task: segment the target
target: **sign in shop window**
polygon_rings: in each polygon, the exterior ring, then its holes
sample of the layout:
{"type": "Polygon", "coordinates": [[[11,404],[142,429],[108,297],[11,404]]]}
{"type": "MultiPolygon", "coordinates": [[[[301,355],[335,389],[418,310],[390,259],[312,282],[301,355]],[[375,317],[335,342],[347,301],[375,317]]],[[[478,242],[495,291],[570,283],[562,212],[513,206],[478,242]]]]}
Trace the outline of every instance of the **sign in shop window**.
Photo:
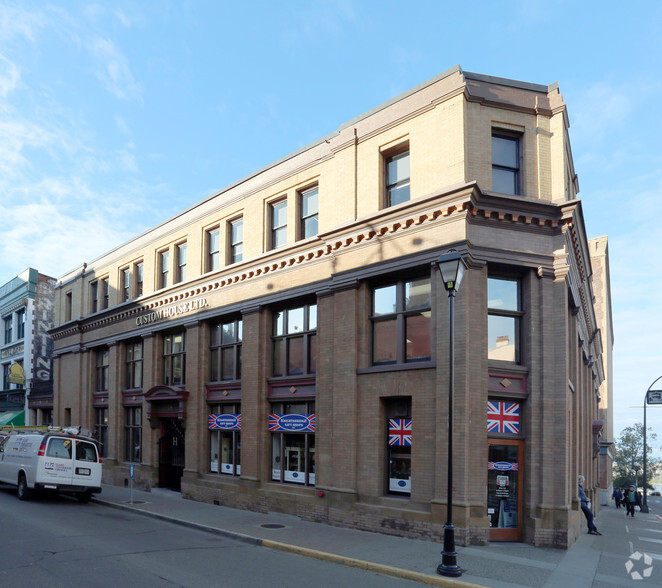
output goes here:
{"type": "Polygon", "coordinates": [[[398,493],[411,494],[411,456],[412,434],[412,419],[389,419],[388,424],[389,466],[389,491],[398,493]]]}
{"type": "Polygon", "coordinates": [[[502,433],[519,434],[520,430],[520,404],[516,402],[502,401],[495,401],[489,400],[487,408],[487,432],[502,433]]]}
{"type": "Polygon", "coordinates": [[[210,471],[214,473],[220,473],[234,475],[241,475],[241,469],[239,461],[240,457],[240,441],[241,421],[241,414],[210,414],[208,418],[208,427],[212,435],[210,444],[211,450],[210,471]]]}

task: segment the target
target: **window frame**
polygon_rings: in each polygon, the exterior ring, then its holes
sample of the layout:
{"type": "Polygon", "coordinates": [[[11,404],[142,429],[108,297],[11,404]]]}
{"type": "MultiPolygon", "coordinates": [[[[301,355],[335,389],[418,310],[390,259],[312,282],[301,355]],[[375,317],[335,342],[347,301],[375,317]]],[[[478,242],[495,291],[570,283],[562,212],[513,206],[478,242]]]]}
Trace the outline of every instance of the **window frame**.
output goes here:
{"type": "Polygon", "coordinates": [[[220,226],[216,225],[205,230],[205,249],[206,253],[205,258],[205,266],[206,272],[216,271],[220,270],[220,255],[221,235],[220,226]],[[215,239],[216,245],[213,244],[215,239]]]}
{"type": "Polygon", "coordinates": [[[19,341],[25,338],[25,329],[27,318],[27,313],[25,308],[20,308],[16,313],[16,323],[17,327],[16,331],[16,340],[19,341]]]}
{"type": "Polygon", "coordinates": [[[370,331],[371,335],[370,356],[370,365],[374,367],[397,366],[415,366],[432,362],[433,342],[433,328],[432,307],[433,299],[432,286],[433,282],[431,274],[415,274],[372,283],[370,289],[370,331]],[[429,315],[428,319],[429,335],[429,355],[407,359],[407,319],[427,312],[429,315]],[[385,323],[395,321],[395,360],[376,360],[376,328],[379,323],[385,323]],[[428,305],[421,307],[406,308],[407,292],[407,285],[427,280],[428,286],[428,305]],[[395,311],[386,313],[377,313],[375,306],[375,294],[377,290],[390,287],[395,287],[395,311]]]}
{"type": "Polygon", "coordinates": [[[241,381],[241,357],[243,333],[243,319],[240,317],[217,322],[210,327],[210,381],[215,382],[220,382],[241,381]],[[223,358],[225,352],[229,352],[232,357],[232,370],[231,377],[224,377],[225,374],[223,358]],[[233,340],[224,340],[224,327],[228,325],[233,325],[233,340]]]}
{"type": "Polygon", "coordinates": [[[383,207],[387,208],[398,205],[411,200],[411,153],[408,141],[405,143],[386,150],[382,152],[383,168],[383,178],[384,186],[383,207]],[[398,179],[394,182],[389,182],[389,166],[393,163],[405,157],[405,155],[408,159],[409,174],[406,178],[398,179]],[[394,203],[392,196],[395,191],[407,187],[407,198],[394,203]]]}
{"type": "Polygon", "coordinates": [[[274,250],[287,245],[287,222],[288,206],[287,197],[282,197],[268,203],[269,217],[269,250],[274,250]],[[277,212],[282,208],[284,208],[284,224],[276,225],[277,212]],[[280,236],[284,234],[284,241],[279,243],[280,236]]]}
{"type": "Polygon", "coordinates": [[[523,307],[523,297],[522,278],[517,276],[504,274],[488,274],[487,291],[488,340],[487,353],[489,362],[505,362],[518,365],[522,364],[522,339],[523,321],[525,313],[523,307]],[[490,332],[490,317],[497,317],[509,319],[513,321],[514,340],[514,359],[502,359],[490,358],[490,348],[491,340],[489,336],[490,332]],[[517,287],[516,298],[517,310],[494,307],[490,307],[490,281],[497,280],[514,283],[517,287]]]}
{"type": "Polygon", "coordinates": [[[124,406],[124,457],[126,462],[131,463],[142,463],[142,406],[124,406]]]}
{"type": "Polygon", "coordinates": [[[143,295],[144,287],[144,264],[142,259],[134,264],[134,289],[135,299],[143,295]]]}
{"type": "Polygon", "coordinates": [[[163,289],[169,287],[170,259],[170,252],[169,248],[158,251],[157,255],[158,267],[157,265],[158,277],[158,289],[163,289]]]}
{"type": "MultiPolygon", "coordinates": [[[[209,472],[214,475],[222,475],[236,477],[240,476],[241,472],[241,430],[231,430],[209,429],[209,472]],[[224,471],[223,465],[224,465],[221,454],[222,442],[224,438],[230,439],[230,452],[232,459],[231,463],[226,464],[231,466],[231,471],[224,471]],[[216,470],[215,472],[212,466],[214,462],[213,457],[215,447],[217,451],[216,470]]],[[[210,414],[241,414],[241,402],[225,402],[208,405],[210,414]]]]}
{"type": "Polygon", "coordinates": [[[99,443],[99,456],[104,458],[107,457],[108,435],[108,407],[95,407],[94,411],[95,413],[94,436],[99,443]]]}
{"type": "Polygon", "coordinates": [[[10,344],[13,340],[13,314],[9,314],[8,316],[3,317],[4,333],[4,344],[10,344]]]}
{"type": "Polygon", "coordinates": [[[130,265],[126,267],[121,269],[120,273],[121,302],[125,302],[131,299],[131,270],[130,265]]]}
{"type": "Polygon", "coordinates": [[[91,314],[98,312],[100,308],[99,301],[99,288],[100,284],[98,279],[90,283],[90,310],[91,314]]]}
{"type": "Polygon", "coordinates": [[[95,385],[94,387],[95,393],[109,392],[109,379],[110,357],[110,351],[108,347],[103,347],[95,350],[95,385]]]}
{"type": "Polygon", "coordinates": [[[144,349],[143,340],[138,341],[130,341],[125,344],[125,356],[124,387],[125,390],[141,390],[143,382],[143,373],[144,349]],[[136,358],[135,350],[140,349],[139,357],[136,358]]]}
{"type": "Polygon", "coordinates": [[[274,309],[272,316],[272,377],[281,377],[314,376],[316,372],[317,350],[317,330],[318,326],[317,313],[317,301],[291,305],[274,309]],[[297,339],[301,339],[301,371],[291,369],[291,354],[297,339]],[[303,327],[301,331],[290,331],[290,319],[297,310],[303,310],[303,327]],[[282,316],[282,328],[278,325],[280,316],[282,316]],[[310,327],[314,315],[314,328],[310,327]]]}
{"type": "Polygon", "coordinates": [[[493,127],[491,137],[492,169],[492,191],[510,195],[522,195],[522,167],[523,163],[522,156],[522,142],[523,134],[518,132],[495,128],[493,127]],[[514,143],[515,149],[516,168],[505,164],[495,162],[494,139],[510,141],[514,143]],[[513,192],[508,191],[504,192],[495,189],[494,172],[496,170],[509,173],[513,179],[514,188],[513,192]]]}
{"type": "Polygon", "coordinates": [[[170,333],[163,334],[163,383],[167,386],[184,386],[186,381],[186,331],[177,331],[170,333]],[[180,358],[181,364],[181,372],[180,381],[176,381],[175,377],[177,358],[180,358]],[[181,351],[173,351],[175,344],[175,338],[181,336],[181,351]]]}
{"type": "Polygon", "coordinates": [[[238,263],[243,261],[243,216],[239,216],[227,222],[228,246],[228,264],[238,263]],[[239,227],[241,232],[240,239],[238,238],[236,228],[239,227]]]}
{"type": "Polygon", "coordinates": [[[101,309],[104,310],[109,308],[110,289],[108,276],[99,280],[101,287],[101,309]]]}
{"type": "MultiPolygon", "coordinates": [[[[314,487],[316,483],[316,464],[315,460],[316,452],[315,437],[317,432],[295,432],[273,431],[271,435],[271,481],[275,483],[292,484],[297,486],[314,487]],[[286,480],[286,472],[296,471],[287,469],[288,459],[286,459],[287,439],[303,437],[304,445],[303,449],[304,471],[304,481],[286,480]],[[277,470],[279,477],[274,477],[277,470]],[[278,447],[278,455],[275,454],[278,447]]],[[[311,400],[300,400],[293,402],[274,401],[270,403],[270,414],[315,414],[315,399],[311,400]],[[301,406],[302,410],[290,411],[295,407],[301,406]]]]}
{"type": "Polygon", "coordinates": [[[187,241],[183,241],[175,244],[175,277],[176,281],[173,283],[180,283],[186,281],[187,259],[187,241]]]}
{"type": "Polygon", "coordinates": [[[300,190],[297,192],[298,208],[298,218],[299,222],[298,233],[298,239],[301,240],[316,236],[319,232],[319,186],[316,184],[300,190]],[[313,194],[315,195],[315,213],[304,214],[306,199],[313,194]],[[314,219],[314,231],[310,232],[306,230],[307,222],[314,219]]]}

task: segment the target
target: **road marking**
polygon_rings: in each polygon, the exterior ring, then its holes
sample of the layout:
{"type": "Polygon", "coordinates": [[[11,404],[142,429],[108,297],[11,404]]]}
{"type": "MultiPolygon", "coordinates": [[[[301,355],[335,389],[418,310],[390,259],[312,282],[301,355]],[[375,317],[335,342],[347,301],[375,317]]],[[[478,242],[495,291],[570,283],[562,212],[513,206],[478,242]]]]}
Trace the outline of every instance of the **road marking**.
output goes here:
{"type": "Polygon", "coordinates": [[[642,537],[638,537],[638,538],[640,541],[644,541],[654,543],[662,544],[662,540],[660,539],[655,539],[642,537]]]}

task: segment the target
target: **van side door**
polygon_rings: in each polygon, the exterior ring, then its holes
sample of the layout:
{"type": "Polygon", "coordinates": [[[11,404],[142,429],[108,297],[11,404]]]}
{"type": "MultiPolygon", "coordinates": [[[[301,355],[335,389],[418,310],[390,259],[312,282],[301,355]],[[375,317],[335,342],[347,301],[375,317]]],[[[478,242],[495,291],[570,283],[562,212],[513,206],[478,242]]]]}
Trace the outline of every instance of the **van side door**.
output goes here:
{"type": "Polygon", "coordinates": [[[73,462],[72,458],[73,448],[73,440],[69,438],[57,437],[49,437],[48,439],[43,461],[44,467],[41,467],[36,479],[46,484],[71,485],[73,473],[73,462]]]}
{"type": "Polygon", "coordinates": [[[101,465],[99,461],[97,448],[95,444],[91,442],[77,439],[76,443],[74,459],[73,484],[79,486],[92,486],[97,487],[101,485],[101,465]]]}

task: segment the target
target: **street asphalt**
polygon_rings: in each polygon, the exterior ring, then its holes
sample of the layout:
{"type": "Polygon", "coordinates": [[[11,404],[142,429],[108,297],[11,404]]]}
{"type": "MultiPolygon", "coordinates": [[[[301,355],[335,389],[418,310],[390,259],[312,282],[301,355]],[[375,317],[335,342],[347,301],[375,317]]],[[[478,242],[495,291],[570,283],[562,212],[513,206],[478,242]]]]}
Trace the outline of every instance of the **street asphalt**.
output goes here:
{"type": "Polygon", "coordinates": [[[154,489],[150,492],[103,484],[103,491],[93,499],[97,502],[268,548],[291,552],[436,586],[514,588],[522,587],[567,588],[662,585],[662,515],[662,499],[649,497],[650,513],[636,513],[634,518],[626,517],[624,509],[616,509],[612,504],[602,507],[595,521],[602,536],[587,535],[586,530],[569,550],[534,547],[523,543],[493,543],[488,546],[457,547],[457,563],[465,571],[460,578],[446,578],[437,574],[436,569],[441,560],[442,544],[336,527],[302,520],[295,516],[276,513],[257,513],[183,499],[179,493],[163,489],[154,489]]]}

